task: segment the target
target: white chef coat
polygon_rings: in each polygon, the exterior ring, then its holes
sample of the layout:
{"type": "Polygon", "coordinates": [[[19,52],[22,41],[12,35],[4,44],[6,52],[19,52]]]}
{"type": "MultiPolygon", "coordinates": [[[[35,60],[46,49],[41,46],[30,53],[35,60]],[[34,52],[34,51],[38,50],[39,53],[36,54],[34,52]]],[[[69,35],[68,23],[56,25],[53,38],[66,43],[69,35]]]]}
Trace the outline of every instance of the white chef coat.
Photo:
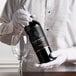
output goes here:
{"type": "MultiPolygon", "coordinates": [[[[75,10],[76,4],[76,0],[69,0],[71,1],[67,0],[7,0],[7,3],[5,7],[2,15],[0,19],[0,22],[3,23],[0,27],[0,41],[2,42],[10,45],[11,43],[12,34],[13,30],[12,29],[15,29],[11,23],[10,23],[12,19],[12,17],[16,10],[20,8],[22,3],[26,2],[25,3],[24,6],[27,8],[31,15],[35,15],[36,17],[34,19],[40,22],[42,26],[42,28],[43,28],[49,43],[52,50],[54,51],[58,49],[63,48],[75,47],[76,43],[76,34],[75,36],[76,32],[75,28],[76,20],[75,22],[76,18],[75,14],[76,12],[76,8],[75,10]],[[11,27],[11,30],[9,30],[10,29],[11,27]],[[7,29],[8,27],[8,30],[7,29]]],[[[30,43],[30,42],[23,48],[27,51],[30,51],[27,53],[28,52],[24,53],[27,54],[25,58],[25,62],[23,64],[23,71],[44,71],[41,69],[39,69],[34,66],[34,65],[37,61],[38,64],[38,60],[34,52],[30,43]]],[[[20,32],[17,34],[19,35],[21,35],[15,38],[16,40],[14,41],[17,41],[21,38],[19,37],[23,37],[23,34],[19,34],[20,32]]],[[[20,28],[19,26],[18,28],[20,28]]],[[[22,27],[21,29],[23,29],[22,27]]],[[[51,72],[51,69],[50,70],[51,72]]]]}

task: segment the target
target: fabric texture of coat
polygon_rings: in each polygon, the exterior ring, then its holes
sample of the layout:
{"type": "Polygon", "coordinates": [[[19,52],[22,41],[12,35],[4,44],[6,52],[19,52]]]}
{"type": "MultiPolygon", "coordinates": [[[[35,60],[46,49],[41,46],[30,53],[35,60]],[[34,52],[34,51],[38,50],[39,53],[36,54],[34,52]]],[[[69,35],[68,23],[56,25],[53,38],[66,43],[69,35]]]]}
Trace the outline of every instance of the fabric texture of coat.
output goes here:
{"type": "MultiPolygon", "coordinates": [[[[42,26],[42,28],[43,28],[46,35],[49,43],[52,50],[53,51],[54,51],[61,48],[66,48],[74,46],[76,41],[76,37],[75,33],[76,31],[75,31],[71,29],[75,29],[71,26],[73,25],[74,27],[76,22],[76,17],[74,17],[76,12],[75,7],[76,1],[74,0],[70,0],[70,3],[69,0],[7,0],[7,2],[4,9],[3,13],[0,19],[0,23],[2,23],[2,25],[0,25],[0,41],[6,44],[11,45],[11,40],[13,35],[15,35],[16,31],[13,30],[20,30],[19,31],[15,37],[15,41],[16,43],[20,40],[22,40],[21,42],[23,42],[23,37],[25,34],[27,38],[27,43],[25,44],[23,43],[21,44],[25,46],[20,46],[24,48],[20,50],[25,50],[25,59],[23,63],[23,71],[48,71],[44,69],[37,68],[33,65],[36,63],[40,63],[39,62],[37,58],[29,41],[28,37],[25,33],[22,27],[17,26],[17,29],[16,28],[11,22],[13,14],[20,8],[21,8],[22,5],[28,10],[31,15],[35,15],[35,20],[39,21],[42,26]]],[[[51,71],[51,69],[48,70],[51,71]]]]}

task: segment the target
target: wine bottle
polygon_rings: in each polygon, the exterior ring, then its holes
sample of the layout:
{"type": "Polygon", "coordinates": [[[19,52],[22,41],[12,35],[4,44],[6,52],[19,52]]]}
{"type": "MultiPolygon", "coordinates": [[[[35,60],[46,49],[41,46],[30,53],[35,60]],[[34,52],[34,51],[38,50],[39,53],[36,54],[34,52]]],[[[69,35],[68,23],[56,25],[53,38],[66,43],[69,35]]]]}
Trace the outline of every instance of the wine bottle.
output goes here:
{"type": "Polygon", "coordinates": [[[31,22],[30,21],[28,26],[27,27],[26,25],[24,29],[27,34],[28,34],[29,38],[29,39],[36,54],[41,64],[42,63],[46,63],[55,59],[57,58],[53,57],[52,58],[51,52],[52,52],[48,42],[46,38],[45,34],[39,22],[38,22],[34,20],[31,22]]]}

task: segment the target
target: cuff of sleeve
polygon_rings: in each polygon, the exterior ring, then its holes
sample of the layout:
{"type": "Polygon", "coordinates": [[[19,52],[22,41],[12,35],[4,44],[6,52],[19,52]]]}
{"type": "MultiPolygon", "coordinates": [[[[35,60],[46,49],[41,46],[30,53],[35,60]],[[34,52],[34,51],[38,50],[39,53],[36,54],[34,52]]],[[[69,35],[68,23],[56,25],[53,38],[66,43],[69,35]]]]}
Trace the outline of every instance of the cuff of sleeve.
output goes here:
{"type": "Polygon", "coordinates": [[[13,26],[12,21],[9,23],[2,23],[0,26],[0,35],[2,35],[9,34],[13,32],[13,26]]]}

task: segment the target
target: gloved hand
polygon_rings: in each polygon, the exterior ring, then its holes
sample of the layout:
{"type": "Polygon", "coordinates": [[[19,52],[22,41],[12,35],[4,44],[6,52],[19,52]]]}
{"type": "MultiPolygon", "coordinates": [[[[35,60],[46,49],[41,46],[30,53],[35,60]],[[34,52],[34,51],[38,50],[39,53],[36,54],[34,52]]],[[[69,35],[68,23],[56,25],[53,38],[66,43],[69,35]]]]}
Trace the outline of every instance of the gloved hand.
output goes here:
{"type": "Polygon", "coordinates": [[[18,24],[24,27],[30,22],[32,21],[31,14],[29,14],[29,12],[21,8],[22,9],[18,9],[14,14],[12,17],[12,20],[14,25],[18,25],[18,24]]]}
{"type": "Polygon", "coordinates": [[[19,9],[14,13],[12,17],[13,29],[13,34],[16,35],[21,34],[23,31],[25,26],[29,25],[29,22],[33,21],[32,20],[31,14],[27,11],[22,8],[19,9]]]}
{"type": "Polygon", "coordinates": [[[66,51],[61,49],[62,50],[59,50],[52,52],[52,56],[54,57],[58,57],[53,61],[49,61],[51,62],[40,64],[35,64],[36,67],[39,67],[45,69],[54,68],[59,66],[63,63],[67,61],[67,52],[66,51]]]}
{"type": "Polygon", "coordinates": [[[22,34],[23,36],[24,27],[28,25],[30,21],[31,23],[32,19],[30,16],[31,16],[28,11],[24,10],[25,9],[21,8],[19,9],[13,14],[11,22],[12,22],[13,26],[13,31],[12,35],[13,33],[12,38],[12,45],[15,45],[19,40],[21,36],[22,34]]]}
{"type": "Polygon", "coordinates": [[[27,10],[25,10],[23,8],[20,8],[20,9],[16,10],[16,12],[12,15],[12,19],[10,21],[7,21],[8,19],[4,21],[2,21],[2,24],[0,25],[0,35],[2,36],[0,37],[1,42],[5,43],[10,45],[12,43],[12,44],[17,44],[17,42],[18,42],[24,30],[24,27],[27,26],[30,21],[32,21],[32,18],[30,17],[31,16],[27,10]],[[13,41],[12,41],[13,40],[13,41]],[[12,42],[13,42],[13,43],[12,42]]]}

